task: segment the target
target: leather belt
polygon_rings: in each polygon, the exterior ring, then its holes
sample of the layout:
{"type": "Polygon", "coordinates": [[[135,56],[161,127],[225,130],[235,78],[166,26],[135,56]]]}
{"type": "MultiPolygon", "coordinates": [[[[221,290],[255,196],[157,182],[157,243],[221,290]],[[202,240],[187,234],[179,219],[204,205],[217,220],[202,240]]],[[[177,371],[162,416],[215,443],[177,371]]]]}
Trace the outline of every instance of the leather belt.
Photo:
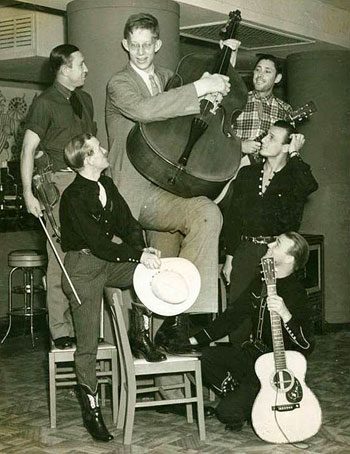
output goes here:
{"type": "Polygon", "coordinates": [[[241,237],[241,241],[245,241],[254,243],[255,244],[267,244],[275,241],[277,237],[275,236],[255,236],[257,237],[242,235],[241,237]]]}

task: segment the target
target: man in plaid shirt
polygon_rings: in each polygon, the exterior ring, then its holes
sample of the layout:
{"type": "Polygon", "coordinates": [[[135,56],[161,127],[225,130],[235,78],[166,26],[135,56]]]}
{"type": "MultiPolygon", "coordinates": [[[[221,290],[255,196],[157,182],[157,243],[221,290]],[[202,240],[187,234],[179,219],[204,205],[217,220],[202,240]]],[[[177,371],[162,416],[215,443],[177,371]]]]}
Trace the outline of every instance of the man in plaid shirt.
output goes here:
{"type": "Polygon", "coordinates": [[[233,131],[242,141],[242,147],[243,157],[241,166],[250,164],[254,159],[261,147],[261,138],[277,120],[284,120],[288,121],[292,110],[291,106],[273,95],[273,91],[274,85],[280,82],[282,78],[282,68],[279,62],[273,55],[263,54],[259,56],[254,69],[253,76],[254,91],[249,92],[247,103],[243,111],[238,117],[233,125],[233,131]]]}

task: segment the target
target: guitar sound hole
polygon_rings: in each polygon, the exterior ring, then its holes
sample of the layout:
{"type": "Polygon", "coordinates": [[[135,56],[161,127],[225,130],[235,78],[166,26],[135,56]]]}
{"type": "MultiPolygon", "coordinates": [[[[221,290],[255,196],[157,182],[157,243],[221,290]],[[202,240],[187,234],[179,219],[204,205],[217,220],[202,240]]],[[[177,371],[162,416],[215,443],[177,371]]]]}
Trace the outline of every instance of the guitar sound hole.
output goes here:
{"type": "Polygon", "coordinates": [[[273,376],[272,382],[275,387],[276,387],[278,391],[285,392],[290,391],[294,384],[294,378],[292,374],[287,370],[281,370],[276,372],[273,376]]]}

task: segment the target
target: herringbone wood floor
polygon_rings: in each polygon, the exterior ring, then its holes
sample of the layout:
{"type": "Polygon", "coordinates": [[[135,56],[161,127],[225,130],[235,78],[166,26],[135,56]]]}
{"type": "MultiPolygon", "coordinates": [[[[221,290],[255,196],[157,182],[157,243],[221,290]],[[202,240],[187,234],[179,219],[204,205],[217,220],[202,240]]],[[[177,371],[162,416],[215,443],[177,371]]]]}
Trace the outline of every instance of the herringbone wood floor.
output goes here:
{"type": "MultiPolygon", "coordinates": [[[[46,344],[43,338],[37,339],[35,349],[31,347],[29,336],[9,337],[0,349],[0,453],[9,454],[101,454],[124,453],[138,454],[149,453],[155,454],[198,453],[224,454],[233,452],[241,454],[280,453],[296,453],[302,451],[296,447],[288,445],[270,445],[258,439],[250,426],[246,425],[242,432],[235,434],[225,432],[223,425],[213,419],[206,421],[207,439],[205,443],[199,441],[196,424],[189,424],[180,416],[159,414],[154,411],[138,411],[136,416],[133,439],[133,443],[129,448],[122,445],[122,433],[113,427],[109,405],[104,410],[105,420],[115,437],[114,442],[107,444],[94,442],[85,430],[82,424],[80,410],[74,391],[70,389],[62,389],[58,390],[57,429],[49,429],[48,394],[48,358],[46,344]]],[[[325,454],[350,454],[350,375],[349,366],[350,332],[340,332],[318,336],[316,349],[309,361],[307,380],[310,387],[318,396],[323,410],[323,425],[319,433],[309,441],[303,452],[325,454]]]]}

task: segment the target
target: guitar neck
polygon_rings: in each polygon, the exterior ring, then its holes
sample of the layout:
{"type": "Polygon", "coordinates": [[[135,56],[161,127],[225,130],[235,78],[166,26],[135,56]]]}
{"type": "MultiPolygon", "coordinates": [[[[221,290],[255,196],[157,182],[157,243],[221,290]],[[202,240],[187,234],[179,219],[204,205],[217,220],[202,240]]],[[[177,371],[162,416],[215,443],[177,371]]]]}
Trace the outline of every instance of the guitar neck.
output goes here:
{"type": "MultiPolygon", "coordinates": [[[[286,368],[286,364],[285,351],[281,321],[281,319],[278,313],[274,311],[270,311],[271,330],[274,354],[274,357],[276,370],[281,370],[286,368]]],[[[269,296],[277,294],[276,288],[276,284],[267,284],[267,293],[269,296]]]]}

